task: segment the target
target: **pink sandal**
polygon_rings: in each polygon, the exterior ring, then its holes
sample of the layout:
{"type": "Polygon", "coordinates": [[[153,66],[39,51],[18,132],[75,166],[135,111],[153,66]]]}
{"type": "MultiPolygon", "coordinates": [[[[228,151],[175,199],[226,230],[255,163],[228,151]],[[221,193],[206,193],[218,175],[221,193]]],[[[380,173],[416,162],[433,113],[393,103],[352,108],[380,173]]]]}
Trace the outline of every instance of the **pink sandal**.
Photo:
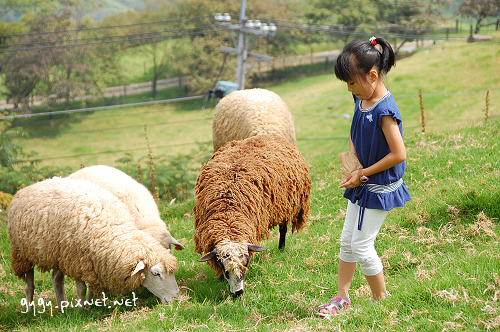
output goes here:
{"type": "Polygon", "coordinates": [[[341,309],[346,308],[351,305],[351,300],[350,302],[349,296],[346,300],[338,296],[336,296],[331,299],[329,303],[320,305],[316,313],[316,315],[323,317],[328,317],[337,314],[337,312],[341,309]],[[323,313],[319,311],[323,309],[329,310],[328,311],[328,313],[323,313]]]}

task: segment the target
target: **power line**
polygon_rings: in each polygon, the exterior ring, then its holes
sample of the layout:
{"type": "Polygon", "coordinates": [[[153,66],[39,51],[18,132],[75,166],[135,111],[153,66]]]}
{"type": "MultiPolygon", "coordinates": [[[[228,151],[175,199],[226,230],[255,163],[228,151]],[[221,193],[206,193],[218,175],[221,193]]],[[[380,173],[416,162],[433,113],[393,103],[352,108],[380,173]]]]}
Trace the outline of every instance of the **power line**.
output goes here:
{"type": "MultiPolygon", "coordinates": [[[[209,26],[203,26],[191,28],[154,31],[147,32],[122,35],[105,36],[99,37],[80,38],[76,39],[60,40],[55,40],[38,42],[22,43],[6,44],[0,45],[0,47],[4,47],[4,48],[21,46],[42,45],[46,44],[65,43],[82,42],[92,40],[101,40],[117,38],[134,37],[142,36],[146,35],[167,33],[176,32],[197,30],[204,29],[213,28],[217,26],[211,25],[209,26]]],[[[17,48],[12,48],[8,50],[14,51],[18,49],[17,48]]],[[[124,40],[114,40],[117,42],[121,42],[124,40]]],[[[169,35],[165,36],[160,37],[169,37],[169,35]]]]}
{"type": "MultiPolygon", "coordinates": [[[[198,96],[184,97],[162,100],[146,102],[97,107],[51,112],[45,112],[1,117],[0,120],[37,117],[40,116],[46,116],[62,114],[66,114],[84,112],[91,112],[99,110],[116,109],[147,105],[154,104],[205,98],[204,94],[198,96]]],[[[344,94],[342,95],[293,95],[281,94],[280,97],[297,98],[353,98],[349,95],[344,94]]],[[[488,91],[479,91],[475,92],[464,92],[452,93],[430,94],[422,94],[423,97],[448,96],[463,95],[484,94],[488,91]]],[[[118,116],[143,114],[163,112],[166,110],[162,110],[160,111],[134,112],[113,114],[109,115],[89,117],[87,119],[103,117],[118,116]]],[[[55,119],[53,120],[46,120],[24,123],[19,126],[49,122],[75,121],[80,119],[55,119]]],[[[392,95],[396,98],[404,98],[408,97],[413,98],[419,97],[418,93],[413,95],[392,95]]],[[[178,110],[175,111],[180,111],[196,109],[200,107],[194,107],[178,110]]],[[[489,94],[496,93],[500,93],[500,90],[489,90],[489,94]]],[[[311,115],[309,114],[298,113],[293,115],[295,116],[311,115]]],[[[211,108],[216,105],[207,105],[202,107],[203,108],[207,107],[211,108]]],[[[333,116],[331,115],[323,115],[326,116],[333,116]]],[[[339,117],[343,117],[340,114],[339,117]]]]}
{"type": "Polygon", "coordinates": [[[115,41],[109,41],[90,43],[77,44],[65,45],[59,45],[42,47],[30,48],[26,48],[6,49],[0,50],[0,53],[5,52],[14,52],[21,51],[38,50],[60,48],[75,47],[80,46],[99,45],[115,43],[130,43],[140,41],[144,42],[145,41],[149,41],[158,39],[177,38],[185,36],[192,36],[201,35],[209,33],[214,33],[222,31],[226,31],[228,29],[219,29],[217,30],[212,30],[197,32],[181,34],[172,35],[155,37],[151,37],[135,39],[130,39],[115,41]]]}
{"type": "Polygon", "coordinates": [[[189,18],[183,18],[167,20],[159,21],[148,22],[136,23],[120,25],[109,26],[90,28],[85,28],[69,30],[54,31],[48,32],[40,32],[28,33],[5,35],[0,35],[0,38],[4,38],[26,36],[31,36],[52,34],[56,34],[74,32],[88,31],[97,30],[117,28],[127,27],[134,26],[156,24],[162,24],[182,21],[189,20],[196,20],[209,17],[212,17],[212,15],[206,15],[204,16],[200,16],[189,18]]]}
{"type": "MultiPolygon", "coordinates": [[[[294,29],[306,31],[310,31],[323,32],[329,34],[333,34],[353,36],[364,36],[364,37],[373,35],[373,31],[369,32],[357,31],[348,31],[341,29],[327,29],[321,28],[305,27],[302,25],[293,25],[276,23],[276,27],[294,29]]],[[[460,40],[467,38],[465,37],[460,37],[452,38],[454,37],[445,36],[437,37],[439,36],[426,37],[423,35],[391,34],[393,33],[379,32],[387,38],[412,39],[419,39],[423,40],[427,39],[430,40],[437,39],[460,40]]]]}
{"type": "Polygon", "coordinates": [[[134,125],[115,127],[103,128],[95,129],[81,130],[61,132],[48,132],[43,134],[35,135],[29,135],[29,137],[20,135],[16,137],[20,138],[26,138],[28,139],[36,137],[55,136],[61,134],[75,134],[95,132],[108,131],[141,127],[145,125],[149,127],[154,126],[163,125],[167,125],[179,123],[183,123],[196,122],[203,121],[204,122],[208,120],[212,120],[212,117],[208,117],[204,118],[187,120],[182,120],[166,122],[158,123],[151,123],[138,125],[134,125]]]}
{"type": "MultiPolygon", "coordinates": [[[[347,98],[352,99],[352,96],[348,94],[338,95],[294,95],[280,94],[280,97],[286,97],[309,98],[347,98]]],[[[462,92],[450,93],[428,94],[421,94],[425,97],[440,96],[446,96],[465,95],[480,94],[484,94],[488,91],[478,91],[476,92],[462,92]]],[[[393,94],[393,97],[397,98],[408,97],[419,97],[419,94],[409,95],[401,95],[393,94]]],[[[500,90],[488,90],[490,94],[493,93],[500,93],[500,90]]]]}
{"type": "MultiPolygon", "coordinates": [[[[199,106],[195,107],[192,107],[180,109],[166,109],[154,111],[132,112],[124,112],[120,113],[103,115],[91,116],[86,117],[85,120],[92,119],[121,116],[147,114],[151,114],[165,112],[172,112],[177,111],[175,112],[183,111],[196,110],[200,108],[199,106]]],[[[20,127],[45,123],[67,122],[74,121],[81,121],[81,118],[65,118],[61,119],[55,119],[43,120],[27,122],[23,122],[18,124],[14,123],[11,127],[20,127]]],[[[205,108],[212,108],[216,105],[205,105],[201,107],[204,111],[205,108]]],[[[48,117],[51,113],[46,113],[48,117]]],[[[126,106],[125,104],[121,106],[126,106]]]]}
{"type": "MultiPolygon", "coordinates": [[[[73,158],[76,157],[94,155],[104,154],[117,153],[122,153],[131,151],[144,150],[148,150],[148,147],[142,147],[140,148],[131,148],[120,150],[109,151],[95,152],[79,154],[69,155],[50,157],[30,159],[20,160],[16,160],[14,163],[32,162],[39,161],[55,159],[73,158]]],[[[170,147],[181,146],[191,145],[198,144],[208,144],[212,141],[203,141],[205,142],[200,142],[182,143],[163,145],[150,147],[150,149],[154,149],[170,147]]]]}
{"type": "MultiPolygon", "coordinates": [[[[323,24],[311,22],[301,22],[285,20],[273,19],[266,21],[271,21],[276,23],[279,22],[283,22],[287,24],[298,25],[298,26],[302,25],[315,26],[319,27],[324,30],[334,28],[338,30],[355,30],[361,27],[357,26],[338,24],[323,24]]],[[[448,28],[428,29],[404,28],[399,28],[388,26],[375,26],[370,29],[377,30],[402,31],[427,32],[435,32],[438,30],[457,30],[454,28],[448,28]]],[[[469,33],[469,30],[460,30],[460,32],[465,32],[469,33]]],[[[265,21],[265,18],[260,18],[261,21],[265,21]]]]}
{"type": "Polygon", "coordinates": [[[29,118],[33,117],[42,116],[62,114],[67,114],[83,112],[89,112],[101,110],[120,108],[126,107],[139,106],[149,105],[163,103],[168,103],[172,102],[192,100],[205,98],[205,95],[199,95],[197,96],[184,97],[153,101],[127,104],[123,105],[117,105],[78,109],[61,111],[26,114],[17,115],[11,116],[5,116],[0,119],[3,120],[10,119],[29,118]]]}
{"type": "MultiPolygon", "coordinates": [[[[30,162],[58,159],[76,158],[77,157],[95,155],[103,154],[120,153],[128,152],[130,151],[145,150],[149,149],[146,147],[139,148],[131,148],[119,150],[95,152],[78,154],[49,157],[39,158],[20,160],[15,161],[15,163],[30,162]]],[[[333,136],[313,137],[301,137],[295,139],[298,141],[323,140],[341,139],[339,140],[348,139],[348,134],[344,135],[333,136]]],[[[168,147],[183,146],[199,144],[209,144],[213,141],[203,141],[201,142],[196,142],[182,143],[163,145],[155,146],[149,148],[153,149],[166,148],[168,147]]],[[[458,122],[466,122],[484,120],[484,117],[475,117],[477,118],[457,119],[453,119],[453,121],[458,122]]],[[[418,126],[413,126],[409,127],[403,128],[406,130],[418,128],[418,126]]],[[[495,115],[490,115],[488,118],[500,117],[500,113],[495,115]]],[[[449,122],[449,120],[445,121],[437,122],[435,123],[442,123],[449,122]]]]}

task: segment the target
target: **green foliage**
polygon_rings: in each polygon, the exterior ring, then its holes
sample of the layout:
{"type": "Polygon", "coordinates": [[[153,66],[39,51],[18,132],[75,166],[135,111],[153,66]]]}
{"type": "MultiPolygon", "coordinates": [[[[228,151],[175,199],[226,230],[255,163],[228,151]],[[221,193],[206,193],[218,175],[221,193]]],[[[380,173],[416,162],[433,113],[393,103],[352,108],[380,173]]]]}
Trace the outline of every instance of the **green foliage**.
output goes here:
{"type": "MultiPolygon", "coordinates": [[[[458,11],[462,17],[467,17],[472,18],[476,21],[475,32],[477,34],[483,26],[488,25],[487,21],[491,18],[495,18],[500,19],[500,0],[464,0],[458,11]]],[[[498,28],[498,22],[497,25],[498,28]]]]}
{"type": "Polygon", "coordinates": [[[160,200],[165,200],[169,201],[175,199],[178,201],[193,199],[193,191],[201,165],[207,161],[211,156],[212,151],[207,144],[198,144],[198,148],[186,154],[179,154],[175,156],[161,155],[153,157],[153,167],[151,167],[149,161],[151,156],[145,155],[136,160],[130,153],[126,153],[125,156],[115,161],[119,164],[116,167],[131,176],[139,182],[143,184],[152,192],[156,192],[160,200]],[[153,181],[155,190],[152,190],[153,181]],[[151,180],[153,175],[154,181],[151,180]]]}
{"type": "Polygon", "coordinates": [[[407,41],[412,41],[415,35],[420,35],[424,33],[422,30],[429,29],[443,23],[444,10],[450,6],[450,0],[407,0],[397,1],[375,0],[363,0],[349,1],[335,0],[331,1],[327,0],[314,0],[309,3],[308,9],[304,14],[305,18],[316,23],[342,26],[346,27],[344,33],[334,38],[346,41],[351,38],[350,34],[357,36],[356,32],[365,31],[370,34],[374,27],[378,30],[384,30],[398,34],[407,35],[404,40],[407,41]]]}
{"type": "Polygon", "coordinates": [[[14,194],[20,189],[31,184],[57,175],[63,176],[71,171],[68,167],[62,167],[48,166],[38,167],[36,160],[31,162],[27,161],[29,159],[33,160],[36,156],[36,152],[25,153],[20,145],[12,141],[14,136],[25,135],[21,128],[10,128],[11,121],[7,120],[2,121],[0,117],[0,192],[14,194]]]}
{"type": "Polygon", "coordinates": [[[7,210],[9,207],[13,196],[11,194],[5,193],[0,191],[0,214],[1,214],[3,210],[7,210]]]}

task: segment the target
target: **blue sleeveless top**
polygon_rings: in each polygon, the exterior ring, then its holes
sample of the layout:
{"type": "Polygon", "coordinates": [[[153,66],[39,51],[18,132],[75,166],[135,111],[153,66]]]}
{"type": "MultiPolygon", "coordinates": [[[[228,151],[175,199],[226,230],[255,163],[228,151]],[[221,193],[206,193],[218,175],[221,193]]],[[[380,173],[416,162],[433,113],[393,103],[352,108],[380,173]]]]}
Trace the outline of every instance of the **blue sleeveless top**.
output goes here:
{"type": "MultiPolygon", "coordinates": [[[[367,110],[361,108],[361,100],[353,95],[355,103],[355,108],[350,132],[352,141],[357,155],[363,167],[368,167],[374,164],[387,155],[390,151],[389,147],[382,129],[382,116],[388,115],[393,117],[398,125],[401,135],[403,135],[402,122],[402,118],[396,103],[391,93],[388,90],[388,93],[367,110]]],[[[384,171],[371,175],[367,183],[354,188],[347,188],[343,196],[348,199],[353,203],[358,202],[359,206],[372,209],[378,209],[388,211],[396,207],[401,207],[412,198],[402,178],[405,171],[405,161],[384,171]]]]}

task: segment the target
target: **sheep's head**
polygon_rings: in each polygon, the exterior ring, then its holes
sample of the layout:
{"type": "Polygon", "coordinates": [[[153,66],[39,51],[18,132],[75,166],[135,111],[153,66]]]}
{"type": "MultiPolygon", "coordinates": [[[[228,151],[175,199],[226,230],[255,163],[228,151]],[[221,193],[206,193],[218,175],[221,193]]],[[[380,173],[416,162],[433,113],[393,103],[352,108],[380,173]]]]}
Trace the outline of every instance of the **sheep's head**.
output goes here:
{"type": "Polygon", "coordinates": [[[164,303],[168,302],[179,295],[179,289],[174,275],[175,269],[170,262],[166,264],[161,262],[149,268],[147,268],[142,260],[138,262],[132,276],[140,271],[144,275],[143,286],[145,287],[155,295],[164,303]]]}
{"type": "Polygon", "coordinates": [[[244,293],[244,286],[243,282],[250,260],[249,252],[259,252],[268,249],[267,247],[263,247],[251,244],[247,244],[230,241],[223,241],[217,245],[215,249],[197,261],[203,262],[214,259],[218,266],[222,269],[224,278],[228,281],[230,287],[230,291],[236,298],[244,293]]]}

